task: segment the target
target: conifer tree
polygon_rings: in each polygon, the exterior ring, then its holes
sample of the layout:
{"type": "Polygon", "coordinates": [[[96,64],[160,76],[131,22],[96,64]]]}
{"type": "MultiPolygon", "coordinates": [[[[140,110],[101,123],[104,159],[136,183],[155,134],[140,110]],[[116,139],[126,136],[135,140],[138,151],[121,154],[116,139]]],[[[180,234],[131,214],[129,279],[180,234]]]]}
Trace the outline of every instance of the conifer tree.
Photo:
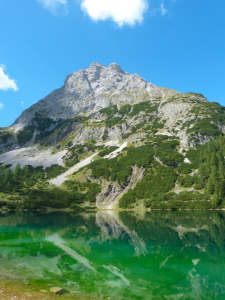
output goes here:
{"type": "Polygon", "coordinates": [[[215,152],[211,153],[210,161],[210,165],[213,167],[218,167],[219,161],[218,163],[218,158],[215,152]]]}
{"type": "Polygon", "coordinates": [[[15,179],[18,179],[20,176],[21,174],[21,170],[19,162],[16,166],[13,174],[15,179]]]}
{"type": "Polygon", "coordinates": [[[213,172],[211,173],[206,186],[206,191],[207,193],[212,195],[213,194],[214,194],[215,189],[216,179],[215,175],[213,172]]]}
{"type": "Polygon", "coordinates": [[[209,169],[206,164],[201,164],[198,171],[199,175],[204,178],[208,178],[209,176],[209,169]]]}
{"type": "Polygon", "coordinates": [[[219,172],[219,177],[222,179],[224,179],[225,175],[224,171],[225,167],[224,169],[224,165],[223,161],[220,161],[219,163],[218,174],[219,172]]]}
{"type": "Polygon", "coordinates": [[[10,181],[8,181],[6,185],[6,190],[10,191],[12,189],[12,185],[10,181]]]}
{"type": "Polygon", "coordinates": [[[220,194],[219,195],[221,204],[223,201],[225,204],[225,180],[223,180],[225,179],[221,180],[220,185],[220,194]]]}
{"type": "Polygon", "coordinates": [[[10,168],[8,168],[5,173],[3,181],[4,184],[7,184],[13,176],[13,173],[10,168]]]}
{"type": "Polygon", "coordinates": [[[29,167],[30,166],[26,165],[23,170],[24,171],[24,175],[25,179],[28,179],[29,177],[29,167]]]}

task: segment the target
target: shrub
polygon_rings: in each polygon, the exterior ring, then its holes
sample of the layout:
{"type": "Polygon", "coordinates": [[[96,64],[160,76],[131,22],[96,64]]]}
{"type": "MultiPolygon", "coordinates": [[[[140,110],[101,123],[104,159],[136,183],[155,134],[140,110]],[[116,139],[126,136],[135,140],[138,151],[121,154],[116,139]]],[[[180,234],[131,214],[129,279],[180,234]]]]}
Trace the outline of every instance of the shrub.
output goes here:
{"type": "Polygon", "coordinates": [[[55,164],[51,165],[52,166],[46,168],[45,171],[47,174],[47,178],[50,179],[56,177],[61,174],[67,170],[65,167],[60,166],[56,164],[55,164]]]}
{"type": "Polygon", "coordinates": [[[96,197],[99,192],[100,194],[101,188],[101,186],[99,184],[95,183],[90,183],[89,188],[89,189],[86,194],[86,198],[89,202],[94,203],[96,201],[96,197]]]}
{"type": "Polygon", "coordinates": [[[216,124],[212,123],[208,120],[207,119],[203,119],[198,121],[197,122],[193,127],[188,129],[186,133],[199,134],[203,136],[218,136],[222,133],[221,132],[216,124]]]}
{"type": "Polygon", "coordinates": [[[104,157],[104,156],[109,154],[119,148],[116,146],[111,146],[103,150],[98,153],[99,156],[104,157]]]}
{"type": "Polygon", "coordinates": [[[22,146],[31,140],[35,131],[36,127],[37,126],[31,125],[25,127],[17,133],[17,140],[20,146],[22,146]]]}
{"type": "Polygon", "coordinates": [[[122,115],[128,114],[130,111],[132,106],[129,104],[125,104],[127,105],[124,105],[120,108],[119,113],[122,115]]]}
{"type": "Polygon", "coordinates": [[[131,206],[134,202],[135,204],[135,199],[136,199],[134,190],[130,189],[132,190],[130,190],[122,196],[119,202],[119,207],[122,208],[131,208],[131,206]]]}
{"type": "Polygon", "coordinates": [[[191,173],[194,166],[194,165],[189,163],[181,162],[177,168],[177,171],[180,173],[185,174],[189,174],[191,173]]]}
{"type": "Polygon", "coordinates": [[[2,144],[7,143],[9,139],[13,137],[13,134],[9,132],[3,131],[4,132],[0,132],[0,143],[2,144]]]}

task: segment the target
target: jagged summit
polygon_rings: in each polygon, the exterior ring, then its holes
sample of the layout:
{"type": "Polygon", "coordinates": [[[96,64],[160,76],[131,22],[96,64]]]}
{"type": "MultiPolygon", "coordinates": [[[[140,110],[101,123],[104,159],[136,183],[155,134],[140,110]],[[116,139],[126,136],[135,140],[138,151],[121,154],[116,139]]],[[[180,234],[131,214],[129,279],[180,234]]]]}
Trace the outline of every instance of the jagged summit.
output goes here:
{"type": "Polygon", "coordinates": [[[156,97],[161,97],[162,93],[156,86],[148,82],[137,74],[130,74],[123,71],[119,65],[115,63],[111,63],[108,67],[94,61],[88,68],[79,70],[72,73],[67,76],[63,86],[60,88],[55,90],[44,98],[23,112],[21,116],[17,119],[13,125],[17,131],[29,123],[37,112],[44,117],[48,117],[57,120],[61,118],[66,118],[75,116],[80,113],[89,113],[95,111],[113,104],[135,103],[143,101],[147,96],[150,100],[156,97]]]}
{"type": "Polygon", "coordinates": [[[93,64],[92,62],[88,68],[101,67],[99,68],[105,67],[105,66],[97,62],[93,62],[93,64]]]}
{"type": "Polygon", "coordinates": [[[105,68],[113,70],[120,72],[123,72],[124,74],[124,72],[121,68],[119,64],[115,63],[111,63],[108,67],[97,62],[92,62],[94,63],[91,63],[89,67],[83,70],[88,70],[89,72],[89,69],[107,69],[105,68]]]}
{"type": "Polygon", "coordinates": [[[108,67],[97,62],[92,62],[94,63],[91,63],[89,67],[84,70],[90,69],[97,68],[101,69],[106,68],[114,70],[117,70],[119,72],[124,72],[121,68],[119,64],[115,63],[111,63],[108,67]]]}
{"type": "Polygon", "coordinates": [[[118,64],[114,63],[111,63],[108,68],[113,69],[111,70],[115,70],[119,72],[123,72],[121,68],[118,64]]]}
{"type": "Polygon", "coordinates": [[[65,81],[64,86],[64,95],[67,93],[75,93],[74,96],[87,96],[87,94],[94,93],[94,96],[99,95],[102,93],[111,92],[116,90],[123,91],[127,90],[127,91],[140,88],[148,88],[149,91],[155,87],[154,85],[149,83],[138,75],[135,74],[133,75],[123,71],[119,65],[115,63],[112,63],[107,67],[98,63],[92,63],[88,68],[76,71],[68,75],[65,81]]]}

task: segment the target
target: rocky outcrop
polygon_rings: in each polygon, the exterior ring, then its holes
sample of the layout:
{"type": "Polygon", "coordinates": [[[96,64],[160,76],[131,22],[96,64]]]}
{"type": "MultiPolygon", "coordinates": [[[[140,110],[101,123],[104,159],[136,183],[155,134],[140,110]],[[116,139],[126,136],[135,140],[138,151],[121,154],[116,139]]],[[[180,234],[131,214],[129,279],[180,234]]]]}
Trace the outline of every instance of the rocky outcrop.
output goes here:
{"type": "Polygon", "coordinates": [[[135,187],[138,181],[142,179],[144,172],[144,168],[138,168],[137,166],[133,166],[133,170],[132,174],[128,180],[128,184],[124,187],[122,186],[117,182],[112,183],[105,180],[102,181],[102,190],[100,194],[96,197],[96,204],[98,208],[105,209],[113,209],[118,207],[118,203],[120,198],[131,188],[135,187]]]}
{"type": "Polygon", "coordinates": [[[53,287],[51,288],[50,289],[50,293],[57,295],[62,295],[68,293],[69,293],[66,289],[59,287],[53,287]]]}

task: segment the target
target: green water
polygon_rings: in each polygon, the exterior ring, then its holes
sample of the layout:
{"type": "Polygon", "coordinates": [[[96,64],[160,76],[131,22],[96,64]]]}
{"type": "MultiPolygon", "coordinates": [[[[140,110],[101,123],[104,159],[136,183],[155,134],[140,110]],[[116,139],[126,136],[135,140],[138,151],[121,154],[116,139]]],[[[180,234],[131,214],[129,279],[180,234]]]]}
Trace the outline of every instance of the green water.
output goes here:
{"type": "Polygon", "coordinates": [[[102,295],[111,299],[200,299],[225,299],[225,212],[214,212],[186,211],[184,212],[153,212],[136,214],[127,212],[67,213],[14,213],[0,214],[0,276],[23,282],[28,282],[32,285],[36,285],[40,289],[53,286],[60,286],[69,290],[102,295]]]}

